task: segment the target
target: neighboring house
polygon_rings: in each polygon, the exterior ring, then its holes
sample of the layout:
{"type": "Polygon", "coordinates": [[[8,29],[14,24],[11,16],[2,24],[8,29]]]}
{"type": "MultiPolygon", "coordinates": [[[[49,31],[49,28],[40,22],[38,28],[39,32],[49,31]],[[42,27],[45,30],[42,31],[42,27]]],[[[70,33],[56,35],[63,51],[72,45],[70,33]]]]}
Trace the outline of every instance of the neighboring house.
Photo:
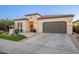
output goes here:
{"type": "Polygon", "coordinates": [[[49,15],[43,16],[37,13],[33,14],[25,15],[26,17],[25,18],[15,19],[15,29],[19,29],[20,30],[21,28],[22,32],[26,33],[24,32],[32,32],[32,30],[30,29],[35,28],[37,32],[51,33],[63,33],[72,34],[73,30],[72,32],[72,26],[73,16],[75,15],[49,15]]]}
{"type": "Polygon", "coordinates": [[[73,23],[74,27],[75,26],[79,25],[79,20],[75,21],[73,23]]]}

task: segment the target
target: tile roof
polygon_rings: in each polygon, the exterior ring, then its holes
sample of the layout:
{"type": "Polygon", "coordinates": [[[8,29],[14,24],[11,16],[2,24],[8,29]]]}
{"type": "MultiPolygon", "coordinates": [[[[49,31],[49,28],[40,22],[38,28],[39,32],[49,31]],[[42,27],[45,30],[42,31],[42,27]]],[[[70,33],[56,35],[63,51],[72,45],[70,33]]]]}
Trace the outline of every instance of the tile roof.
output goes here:
{"type": "MultiPolygon", "coordinates": [[[[38,13],[36,13],[32,14],[24,15],[27,16],[36,15],[40,15],[42,17],[38,18],[38,20],[43,19],[55,18],[66,17],[74,17],[74,15],[72,14],[60,15],[47,15],[43,16],[38,13]]],[[[14,19],[15,21],[18,20],[30,20],[26,18],[20,18],[18,19],[14,19]]]]}
{"type": "Polygon", "coordinates": [[[75,21],[73,23],[79,22],[79,20],[75,21]]]}
{"type": "Polygon", "coordinates": [[[17,19],[14,19],[15,21],[20,20],[29,20],[26,18],[21,18],[17,19]]]}
{"type": "Polygon", "coordinates": [[[38,15],[41,16],[39,13],[35,13],[31,14],[25,15],[26,16],[38,15]]]}
{"type": "Polygon", "coordinates": [[[67,14],[69,15],[48,15],[42,16],[39,18],[37,19],[43,19],[54,18],[66,17],[73,17],[75,15],[71,14],[67,14]]]}

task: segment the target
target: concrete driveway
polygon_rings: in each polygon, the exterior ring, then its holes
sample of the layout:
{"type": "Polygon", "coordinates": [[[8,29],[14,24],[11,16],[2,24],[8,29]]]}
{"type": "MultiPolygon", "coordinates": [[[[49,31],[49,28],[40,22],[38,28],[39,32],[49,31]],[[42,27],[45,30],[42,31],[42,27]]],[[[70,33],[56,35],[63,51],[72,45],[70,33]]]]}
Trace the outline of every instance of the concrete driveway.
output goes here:
{"type": "Polygon", "coordinates": [[[49,53],[50,52],[50,53],[53,53],[54,52],[54,53],[66,53],[67,52],[67,53],[73,53],[73,52],[77,52],[77,50],[71,40],[68,36],[67,34],[50,34],[50,33],[49,34],[48,33],[42,33],[29,39],[29,40],[24,41],[24,43],[28,43],[28,44],[31,44],[36,46],[43,47],[43,48],[39,49],[39,54],[41,52],[41,53],[49,53]],[[52,49],[50,50],[50,49],[52,49]],[[45,50],[46,50],[46,51],[45,50]],[[52,51],[51,51],[52,50],[52,51]],[[59,52],[58,52],[59,51],[59,52]]]}
{"type": "Polygon", "coordinates": [[[67,34],[57,34],[45,33],[41,33],[37,35],[27,39],[20,42],[16,42],[4,40],[0,40],[0,47],[2,52],[11,53],[22,54],[26,53],[24,54],[57,54],[55,53],[60,54],[64,54],[62,53],[66,54],[64,53],[68,54],[73,53],[74,54],[75,53],[79,53],[77,49],[75,47],[71,40],[68,36],[67,34]]]}

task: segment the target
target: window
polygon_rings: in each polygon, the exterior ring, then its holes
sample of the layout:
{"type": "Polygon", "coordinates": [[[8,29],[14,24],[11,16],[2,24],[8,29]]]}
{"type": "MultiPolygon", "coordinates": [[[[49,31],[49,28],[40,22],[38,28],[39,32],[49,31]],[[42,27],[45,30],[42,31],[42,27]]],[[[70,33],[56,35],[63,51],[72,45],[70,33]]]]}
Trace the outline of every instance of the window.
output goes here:
{"type": "Polygon", "coordinates": [[[22,32],[23,31],[22,26],[22,22],[20,22],[20,32],[22,32]]]}
{"type": "Polygon", "coordinates": [[[19,21],[17,24],[18,30],[19,28],[19,21]]]}
{"type": "Polygon", "coordinates": [[[22,30],[22,22],[20,22],[20,27],[22,30]]]}

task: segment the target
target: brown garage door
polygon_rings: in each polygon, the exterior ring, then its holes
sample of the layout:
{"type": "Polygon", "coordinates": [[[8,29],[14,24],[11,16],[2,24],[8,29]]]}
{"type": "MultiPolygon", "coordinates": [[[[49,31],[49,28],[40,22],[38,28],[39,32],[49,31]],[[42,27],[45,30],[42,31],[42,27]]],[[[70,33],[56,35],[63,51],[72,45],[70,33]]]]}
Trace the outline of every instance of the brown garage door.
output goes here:
{"type": "Polygon", "coordinates": [[[43,23],[43,32],[46,33],[66,33],[67,30],[65,29],[67,29],[66,24],[66,22],[47,22],[43,23]]]}

